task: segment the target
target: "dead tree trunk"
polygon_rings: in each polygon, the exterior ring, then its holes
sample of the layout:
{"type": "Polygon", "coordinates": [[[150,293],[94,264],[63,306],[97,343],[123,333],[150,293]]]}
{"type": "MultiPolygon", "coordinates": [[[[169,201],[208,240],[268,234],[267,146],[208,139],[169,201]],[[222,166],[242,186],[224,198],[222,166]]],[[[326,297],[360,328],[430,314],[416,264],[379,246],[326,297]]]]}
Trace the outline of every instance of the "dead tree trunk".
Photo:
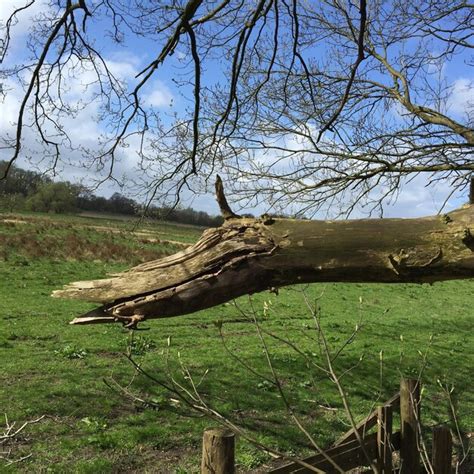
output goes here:
{"type": "Polygon", "coordinates": [[[242,295],[291,284],[314,282],[432,282],[453,279],[474,278],[474,205],[467,205],[446,215],[412,219],[371,219],[336,221],[311,221],[267,218],[246,219],[231,215],[220,228],[206,230],[196,244],[172,256],[143,264],[107,279],[74,283],[52,294],[58,297],[74,298],[103,303],[101,307],[74,320],[73,324],[121,322],[132,327],[141,320],[174,316],[190,313],[219,304],[242,295]]]}

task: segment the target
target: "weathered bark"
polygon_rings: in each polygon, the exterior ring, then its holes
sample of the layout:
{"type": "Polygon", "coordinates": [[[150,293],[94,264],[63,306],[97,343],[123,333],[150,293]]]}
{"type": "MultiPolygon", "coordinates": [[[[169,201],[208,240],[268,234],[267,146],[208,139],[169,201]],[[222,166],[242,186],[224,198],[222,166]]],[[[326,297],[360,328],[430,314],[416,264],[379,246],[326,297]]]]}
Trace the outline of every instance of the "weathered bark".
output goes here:
{"type": "Polygon", "coordinates": [[[201,474],[235,474],[235,434],[230,430],[219,428],[205,430],[203,437],[202,458],[201,465],[201,474]]]}
{"type": "Polygon", "coordinates": [[[446,215],[412,219],[370,219],[339,221],[311,221],[265,218],[255,219],[229,218],[220,228],[206,230],[196,244],[172,256],[143,264],[107,279],[74,283],[52,294],[55,296],[80,299],[102,303],[101,307],[74,320],[72,324],[83,324],[120,321],[131,326],[144,319],[168,317],[190,313],[219,304],[242,295],[291,284],[313,282],[432,282],[451,279],[474,278],[474,205],[467,205],[446,215]]]}

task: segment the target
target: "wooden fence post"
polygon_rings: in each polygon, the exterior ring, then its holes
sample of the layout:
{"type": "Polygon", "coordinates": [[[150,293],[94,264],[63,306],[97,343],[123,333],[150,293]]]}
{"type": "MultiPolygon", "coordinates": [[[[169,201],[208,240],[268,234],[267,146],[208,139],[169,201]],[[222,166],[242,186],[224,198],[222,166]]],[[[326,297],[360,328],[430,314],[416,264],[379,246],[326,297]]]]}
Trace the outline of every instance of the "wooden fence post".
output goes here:
{"type": "Polygon", "coordinates": [[[400,413],[401,435],[400,451],[401,463],[400,474],[418,474],[420,470],[419,435],[420,411],[420,384],[418,380],[414,379],[403,379],[402,377],[400,387],[400,413]]]}
{"type": "Polygon", "coordinates": [[[391,448],[393,409],[392,405],[386,405],[377,407],[377,461],[379,470],[381,474],[392,474],[392,446],[391,448]]]}
{"type": "Polygon", "coordinates": [[[449,429],[445,426],[440,426],[433,428],[433,441],[432,464],[434,474],[451,474],[452,450],[452,437],[449,429]]]}
{"type": "Polygon", "coordinates": [[[218,428],[206,430],[203,435],[201,474],[235,474],[235,434],[229,430],[218,428]]]}

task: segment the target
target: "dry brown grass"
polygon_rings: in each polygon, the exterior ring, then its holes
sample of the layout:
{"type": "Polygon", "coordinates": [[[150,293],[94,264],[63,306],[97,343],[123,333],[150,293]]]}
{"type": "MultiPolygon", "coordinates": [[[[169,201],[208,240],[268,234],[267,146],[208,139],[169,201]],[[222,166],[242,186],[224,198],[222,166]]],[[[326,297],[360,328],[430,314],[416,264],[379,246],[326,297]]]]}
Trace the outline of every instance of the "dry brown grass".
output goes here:
{"type": "Polygon", "coordinates": [[[0,221],[0,259],[5,260],[17,256],[25,257],[26,259],[49,258],[63,260],[96,260],[134,264],[159,258],[174,253],[181,247],[173,243],[139,237],[130,232],[111,228],[94,229],[90,227],[75,225],[65,222],[55,222],[49,219],[32,219],[27,217],[21,220],[7,219],[0,221]]]}

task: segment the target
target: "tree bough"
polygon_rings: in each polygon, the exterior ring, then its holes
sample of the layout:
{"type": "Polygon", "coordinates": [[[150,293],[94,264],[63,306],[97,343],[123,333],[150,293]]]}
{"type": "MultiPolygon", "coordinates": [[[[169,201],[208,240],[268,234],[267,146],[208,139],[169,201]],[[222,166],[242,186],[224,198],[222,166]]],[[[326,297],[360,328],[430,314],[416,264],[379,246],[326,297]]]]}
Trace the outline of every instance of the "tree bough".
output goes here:
{"type": "Polygon", "coordinates": [[[142,320],[183,315],[214,306],[243,295],[297,283],[326,282],[432,283],[437,281],[474,278],[474,205],[469,204],[448,214],[414,219],[368,219],[337,221],[311,221],[263,217],[255,219],[243,218],[233,215],[219,228],[206,230],[196,244],[172,256],[143,264],[106,279],[73,283],[54,292],[53,296],[79,299],[101,303],[100,307],[73,320],[71,324],[121,322],[128,327],[134,327],[142,320]]]}

